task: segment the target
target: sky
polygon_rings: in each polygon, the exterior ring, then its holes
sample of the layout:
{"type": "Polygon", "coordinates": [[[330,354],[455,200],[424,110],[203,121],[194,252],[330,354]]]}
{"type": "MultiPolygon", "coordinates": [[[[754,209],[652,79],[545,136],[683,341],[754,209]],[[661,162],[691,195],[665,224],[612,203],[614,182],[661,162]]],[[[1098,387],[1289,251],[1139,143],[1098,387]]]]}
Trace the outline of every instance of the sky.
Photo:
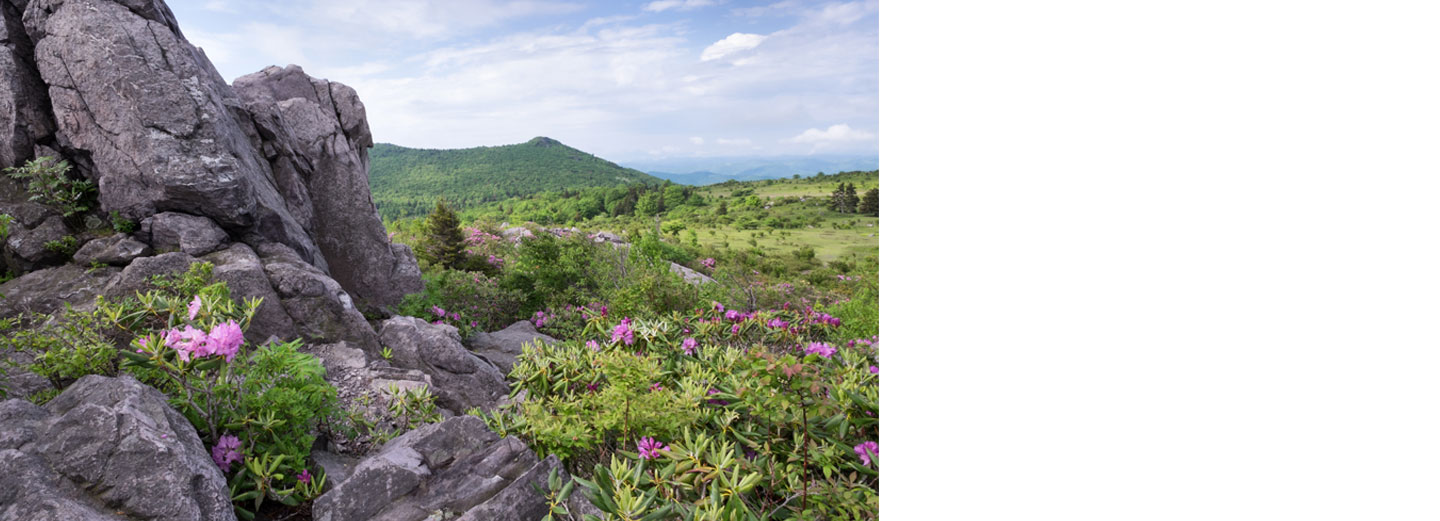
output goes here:
{"type": "Polygon", "coordinates": [[[458,148],[512,144],[543,135],[614,161],[688,157],[807,155],[879,156],[879,0],[843,2],[812,1],[664,0],[629,2],[593,2],[560,0],[170,0],[187,40],[202,48],[228,82],[271,65],[299,64],[309,74],[355,87],[366,107],[375,141],[424,148],[458,148]]]}

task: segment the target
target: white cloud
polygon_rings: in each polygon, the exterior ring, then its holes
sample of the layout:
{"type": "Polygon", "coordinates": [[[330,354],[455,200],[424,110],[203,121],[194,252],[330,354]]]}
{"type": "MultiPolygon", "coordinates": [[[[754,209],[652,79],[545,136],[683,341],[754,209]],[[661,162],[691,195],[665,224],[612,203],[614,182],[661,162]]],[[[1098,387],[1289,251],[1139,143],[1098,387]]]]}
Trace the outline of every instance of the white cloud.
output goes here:
{"type": "Polygon", "coordinates": [[[695,145],[703,145],[705,141],[702,137],[697,136],[689,138],[690,142],[695,145]]]}
{"type": "Polygon", "coordinates": [[[862,141],[874,139],[876,135],[870,132],[851,128],[848,124],[834,124],[823,131],[817,128],[810,128],[800,134],[787,140],[793,143],[812,143],[854,141],[862,141]]]}
{"type": "Polygon", "coordinates": [[[735,33],[707,47],[702,53],[701,61],[711,61],[740,52],[756,48],[768,37],[764,35],[741,33],[735,33]]]}
{"type": "Polygon", "coordinates": [[[737,138],[733,139],[729,138],[717,138],[716,143],[721,145],[734,146],[750,145],[752,143],[750,139],[746,138],[737,138]]]}
{"type": "Polygon", "coordinates": [[[656,0],[648,4],[644,7],[644,11],[653,12],[662,12],[670,9],[689,10],[717,4],[714,0],[656,0]]]}

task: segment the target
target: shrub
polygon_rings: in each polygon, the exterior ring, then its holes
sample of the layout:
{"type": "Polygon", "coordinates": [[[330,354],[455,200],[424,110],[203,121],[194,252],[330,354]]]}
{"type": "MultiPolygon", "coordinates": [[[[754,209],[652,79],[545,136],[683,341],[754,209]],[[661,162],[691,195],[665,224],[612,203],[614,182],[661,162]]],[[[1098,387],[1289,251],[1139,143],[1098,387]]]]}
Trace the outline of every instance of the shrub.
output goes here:
{"type": "Polygon", "coordinates": [[[22,166],[6,168],[5,172],[11,177],[26,183],[26,190],[30,195],[29,200],[59,209],[65,218],[89,210],[91,197],[94,192],[94,184],[87,180],[76,180],[69,176],[70,166],[68,162],[63,160],[56,162],[54,158],[42,156],[28,162],[22,166]]]}
{"type": "Polygon", "coordinates": [[[427,318],[433,321],[440,321],[457,327],[464,337],[475,331],[491,331],[501,329],[524,317],[522,294],[512,290],[502,289],[496,279],[477,273],[454,270],[438,270],[424,275],[425,289],[420,293],[406,295],[399,307],[399,314],[427,318]]]}
{"type": "Polygon", "coordinates": [[[46,250],[60,254],[68,257],[78,250],[79,245],[78,240],[75,236],[67,235],[59,239],[45,242],[43,246],[46,250]]]}
{"type": "Polygon", "coordinates": [[[496,432],[524,437],[542,452],[558,454],[573,466],[595,461],[588,479],[580,479],[600,509],[619,518],[714,518],[762,519],[778,513],[779,518],[874,519],[878,514],[878,380],[873,350],[835,346],[812,340],[832,336],[839,327],[835,318],[816,311],[783,309],[744,313],[717,306],[652,320],[592,315],[581,338],[541,349],[525,348],[512,373],[516,393],[526,391],[530,399],[486,417],[496,432]]]}

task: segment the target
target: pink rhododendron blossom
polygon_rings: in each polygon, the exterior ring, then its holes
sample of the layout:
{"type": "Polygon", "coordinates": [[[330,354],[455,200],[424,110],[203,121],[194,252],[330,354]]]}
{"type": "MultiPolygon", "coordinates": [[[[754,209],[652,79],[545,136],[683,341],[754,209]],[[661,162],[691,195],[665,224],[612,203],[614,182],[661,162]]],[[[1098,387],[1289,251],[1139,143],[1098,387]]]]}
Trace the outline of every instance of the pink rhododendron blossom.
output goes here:
{"type": "Polygon", "coordinates": [[[232,362],[244,340],[243,332],[238,324],[233,319],[214,327],[209,334],[207,344],[210,354],[224,356],[227,362],[232,362]]]}
{"type": "Polygon", "coordinates": [[[547,320],[547,317],[544,311],[537,311],[532,321],[537,329],[543,327],[547,320]]]}
{"type": "Polygon", "coordinates": [[[437,305],[432,306],[432,312],[436,315],[441,318],[445,318],[448,314],[445,310],[437,305]]]}
{"type": "Polygon", "coordinates": [[[681,346],[687,355],[694,355],[696,347],[698,346],[698,342],[693,337],[689,337],[684,339],[681,346]]]}
{"type": "Polygon", "coordinates": [[[707,258],[703,260],[702,259],[701,264],[705,267],[711,269],[715,268],[716,262],[714,258],[707,258]]]}
{"type": "Polygon", "coordinates": [[[240,440],[235,436],[226,434],[220,437],[212,449],[212,459],[223,472],[229,472],[231,463],[237,463],[243,461],[243,455],[239,452],[240,446],[240,440]]]}
{"type": "Polygon", "coordinates": [[[718,302],[714,302],[714,308],[716,312],[725,312],[725,308],[722,304],[718,302]]]}
{"type": "Polygon", "coordinates": [[[874,441],[867,441],[854,447],[854,451],[861,460],[863,466],[869,466],[872,461],[872,456],[878,456],[878,443],[874,441]]]}
{"type": "Polygon", "coordinates": [[[869,369],[870,373],[873,374],[878,375],[878,365],[871,365],[869,369]]]}
{"type": "MultiPolygon", "coordinates": [[[[723,406],[730,404],[725,400],[716,399],[712,399],[707,401],[709,404],[723,406]]],[[[707,395],[713,395],[718,394],[722,391],[712,388],[707,391],[707,395]]]]}
{"type": "Polygon", "coordinates": [[[649,437],[643,437],[637,445],[641,459],[653,459],[659,456],[659,452],[671,450],[668,445],[664,445],[649,437]]]}
{"type": "Polygon", "coordinates": [[[629,328],[630,320],[628,317],[623,319],[621,323],[614,328],[612,332],[612,341],[617,343],[622,341],[627,345],[632,345],[634,342],[634,332],[629,328]]]}
{"type": "Polygon", "coordinates": [[[601,349],[600,345],[594,340],[590,340],[586,342],[586,346],[590,348],[592,351],[599,352],[601,349]]]}
{"type": "Polygon", "coordinates": [[[656,382],[650,386],[650,391],[654,392],[657,391],[663,390],[664,388],[660,383],[656,382]]]}
{"type": "Polygon", "coordinates": [[[725,319],[732,321],[736,321],[743,320],[743,315],[735,310],[731,310],[725,313],[725,319]]]}
{"type": "Polygon", "coordinates": [[[813,342],[806,347],[804,352],[807,354],[816,354],[825,358],[830,358],[836,351],[836,349],[823,342],[813,342]]]}
{"type": "Polygon", "coordinates": [[[768,327],[776,329],[783,329],[788,327],[790,323],[780,319],[776,318],[770,320],[767,324],[768,327]]]}
{"type": "Polygon", "coordinates": [[[199,295],[196,295],[187,307],[188,313],[188,319],[192,321],[196,318],[203,304],[203,302],[199,295]]]}
{"type": "Polygon", "coordinates": [[[731,329],[732,335],[737,334],[739,333],[740,329],[740,328],[739,324],[734,324],[731,329]]]}

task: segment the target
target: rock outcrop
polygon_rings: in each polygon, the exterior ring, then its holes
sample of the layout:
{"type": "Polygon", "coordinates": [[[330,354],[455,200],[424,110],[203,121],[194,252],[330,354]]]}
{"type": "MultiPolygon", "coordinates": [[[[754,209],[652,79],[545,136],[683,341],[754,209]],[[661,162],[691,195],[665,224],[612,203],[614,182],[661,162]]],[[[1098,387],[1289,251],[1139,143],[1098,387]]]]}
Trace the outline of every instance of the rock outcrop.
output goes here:
{"type": "MultiPolygon", "coordinates": [[[[144,224],[137,238],[159,252],[180,251],[196,257],[221,249],[227,242],[243,242],[258,250],[263,243],[284,244],[305,263],[339,284],[362,310],[384,312],[393,308],[404,294],[421,289],[419,269],[409,248],[389,242],[368,191],[368,149],[372,143],[364,108],[353,88],[307,76],[299,67],[270,68],[227,85],[200,50],[184,39],[169,8],[160,0],[9,0],[0,11],[0,168],[15,166],[39,155],[57,155],[74,165],[78,175],[97,183],[100,209],[144,224]]],[[[23,272],[63,262],[66,256],[44,248],[45,243],[73,233],[59,215],[36,215],[19,213],[4,248],[4,261],[12,271],[23,272]]],[[[96,262],[123,264],[123,255],[96,262]]]]}
{"type": "Polygon", "coordinates": [[[23,400],[0,402],[0,519],[94,519],[201,520],[226,521],[235,520],[224,476],[215,465],[189,421],[170,407],[163,394],[127,376],[116,378],[87,375],[41,408],[23,400]]]}
{"type": "Polygon", "coordinates": [[[521,354],[524,345],[536,343],[553,344],[559,342],[554,338],[539,332],[530,320],[520,320],[502,330],[493,332],[476,332],[464,339],[464,346],[495,366],[504,374],[509,374],[514,365],[516,358],[521,354]]]}
{"type": "Polygon", "coordinates": [[[392,350],[391,364],[400,368],[420,370],[431,377],[437,404],[459,415],[476,406],[486,410],[492,409],[499,400],[508,394],[509,387],[502,373],[495,367],[485,362],[462,346],[458,332],[453,326],[429,323],[415,317],[397,316],[384,321],[380,330],[381,343],[392,350]]]}
{"type": "MultiPolygon", "coordinates": [[[[390,441],[377,453],[357,463],[344,481],[315,501],[312,516],[317,521],[367,520],[414,521],[437,519],[496,520],[533,520],[542,518],[549,510],[544,498],[532,486],[545,487],[550,471],[561,467],[553,455],[541,460],[514,437],[502,438],[490,431],[481,419],[469,416],[459,416],[440,423],[424,426],[390,441]]],[[[580,494],[572,494],[570,504],[582,509],[580,494]]]]}

